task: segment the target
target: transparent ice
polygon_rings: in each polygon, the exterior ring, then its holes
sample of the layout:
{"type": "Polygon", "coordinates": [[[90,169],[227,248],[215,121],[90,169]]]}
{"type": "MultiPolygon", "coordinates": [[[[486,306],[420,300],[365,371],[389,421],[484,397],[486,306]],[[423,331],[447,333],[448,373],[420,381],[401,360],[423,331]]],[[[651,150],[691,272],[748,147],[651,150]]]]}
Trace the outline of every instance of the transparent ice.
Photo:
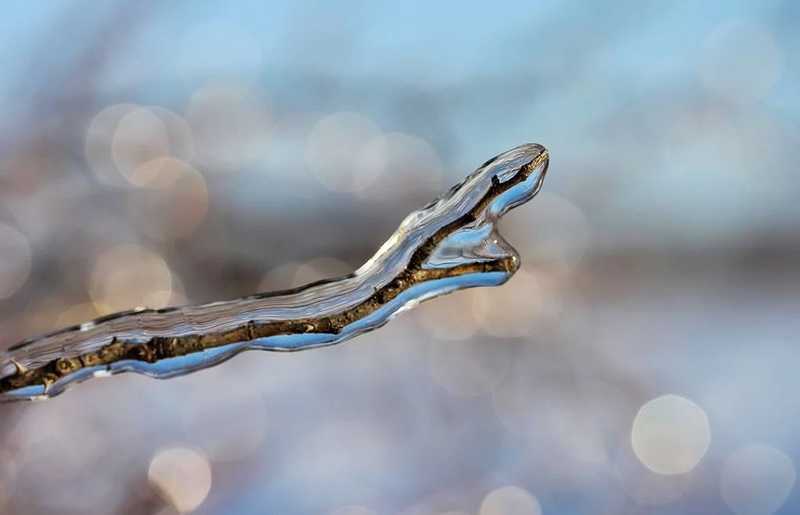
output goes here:
{"type": "Polygon", "coordinates": [[[496,222],[508,210],[530,200],[540,189],[548,167],[548,154],[541,145],[525,143],[488,161],[434,202],[408,215],[395,232],[368,261],[352,274],[287,291],[259,294],[235,300],[159,310],[136,310],[113,315],[19,343],[0,355],[0,400],[34,399],[49,398],[62,392],[70,385],[95,377],[130,371],[158,378],[169,378],[218,364],[245,350],[295,351],[336,344],[384,325],[396,314],[427,299],[469,287],[500,285],[508,280],[520,265],[517,253],[497,232],[496,222]],[[195,352],[148,361],[122,356],[96,363],[84,358],[89,353],[98,353],[116,341],[131,347],[144,345],[157,339],[169,340],[189,336],[208,337],[249,327],[284,322],[291,325],[309,325],[308,331],[287,330],[280,334],[215,343],[195,352]],[[50,374],[46,380],[20,385],[10,379],[46,369],[64,358],[79,363],[77,370],[59,374],[50,374]],[[344,318],[349,322],[336,325],[335,330],[323,331],[306,322],[344,318]],[[395,293],[380,296],[388,288],[395,293]],[[359,311],[359,307],[367,305],[371,308],[359,311]]]}

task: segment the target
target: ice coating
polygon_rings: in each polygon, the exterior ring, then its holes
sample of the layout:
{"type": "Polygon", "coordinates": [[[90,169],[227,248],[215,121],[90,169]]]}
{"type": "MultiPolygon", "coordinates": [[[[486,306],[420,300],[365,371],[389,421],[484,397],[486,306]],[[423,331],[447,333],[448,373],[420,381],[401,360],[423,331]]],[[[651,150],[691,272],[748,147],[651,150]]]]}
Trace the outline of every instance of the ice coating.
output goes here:
{"type": "Polygon", "coordinates": [[[231,301],[156,310],[139,310],[119,313],[19,343],[0,355],[0,400],[49,398],[62,392],[69,386],[90,378],[131,371],[159,378],[175,377],[220,363],[244,350],[296,351],[335,344],[384,325],[396,314],[424,300],[464,288],[504,284],[517,269],[520,261],[516,251],[497,233],[496,222],[505,212],[531,199],[541,187],[548,165],[548,152],[538,144],[525,144],[492,158],[434,202],[408,215],[373,257],[352,274],[286,291],[259,294],[231,301]]]}

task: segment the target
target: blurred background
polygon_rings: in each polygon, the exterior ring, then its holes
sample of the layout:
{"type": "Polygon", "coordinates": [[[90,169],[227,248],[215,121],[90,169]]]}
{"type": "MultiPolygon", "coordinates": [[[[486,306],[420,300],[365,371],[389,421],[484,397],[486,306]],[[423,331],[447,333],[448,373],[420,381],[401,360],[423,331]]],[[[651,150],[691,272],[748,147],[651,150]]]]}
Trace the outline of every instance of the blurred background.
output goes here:
{"type": "Polygon", "coordinates": [[[381,4],[373,2],[53,2],[4,2],[0,30],[0,350],[31,336],[137,305],[152,307],[227,299],[348,273],[372,255],[408,212],[427,203],[491,156],[527,141],[546,145],[553,159],[542,194],[503,219],[502,232],[523,256],[523,269],[504,287],[463,292],[427,303],[380,330],[338,347],[295,354],[246,353],[216,368],[166,382],[129,375],[82,384],[53,401],[0,406],[0,513],[451,515],[798,513],[800,496],[795,485],[800,447],[800,355],[800,240],[798,187],[800,7],[793,1],[679,3],[489,2],[477,7],[455,2],[381,4]]]}

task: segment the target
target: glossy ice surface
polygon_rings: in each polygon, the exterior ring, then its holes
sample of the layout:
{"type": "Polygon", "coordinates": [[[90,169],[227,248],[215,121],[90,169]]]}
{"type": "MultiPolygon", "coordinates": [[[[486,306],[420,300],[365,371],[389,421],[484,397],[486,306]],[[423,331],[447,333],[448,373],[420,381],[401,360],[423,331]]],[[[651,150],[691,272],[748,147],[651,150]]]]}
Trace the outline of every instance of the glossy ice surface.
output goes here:
{"type": "Polygon", "coordinates": [[[352,274],[287,291],[259,294],[231,301],[158,310],[143,309],[120,313],[16,344],[0,360],[0,400],[48,398],[58,394],[71,385],[90,378],[131,371],[159,378],[175,377],[217,364],[244,350],[296,351],[335,344],[384,325],[397,313],[427,299],[469,287],[501,285],[518,269],[519,258],[515,250],[497,233],[496,222],[508,210],[530,200],[540,189],[548,167],[548,153],[541,145],[525,144],[492,158],[434,202],[408,215],[398,228],[373,257],[352,274]]]}

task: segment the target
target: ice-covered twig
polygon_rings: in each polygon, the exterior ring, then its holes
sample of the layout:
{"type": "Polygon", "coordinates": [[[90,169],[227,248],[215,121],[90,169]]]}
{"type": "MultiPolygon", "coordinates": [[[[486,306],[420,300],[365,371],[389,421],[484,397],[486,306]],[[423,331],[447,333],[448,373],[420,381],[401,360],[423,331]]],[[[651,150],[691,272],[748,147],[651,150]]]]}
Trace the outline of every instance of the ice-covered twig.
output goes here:
{"type": "Polygon", "coordinates": [[[215,365],[245,350],[296,351],[335,344],[384,325],[395,314],[422,301],[463,288],[503,284],[520,267],[516,251],[497,233],[496,222],[505,212],[531,199],[540,189],[548,167],[548,153],[541,145],[525,144],[494,157],[433,203],[408,215],[397,230],[365,264],[348,276],[314,283],[292,290],[259,294],[240,299],[203,305],[152,310],[142,309],[115,314],[17,344],[0,357],[0,400],[48,398],[85,379],[130,371],[158,378],[172,377],[215,365]]]}

